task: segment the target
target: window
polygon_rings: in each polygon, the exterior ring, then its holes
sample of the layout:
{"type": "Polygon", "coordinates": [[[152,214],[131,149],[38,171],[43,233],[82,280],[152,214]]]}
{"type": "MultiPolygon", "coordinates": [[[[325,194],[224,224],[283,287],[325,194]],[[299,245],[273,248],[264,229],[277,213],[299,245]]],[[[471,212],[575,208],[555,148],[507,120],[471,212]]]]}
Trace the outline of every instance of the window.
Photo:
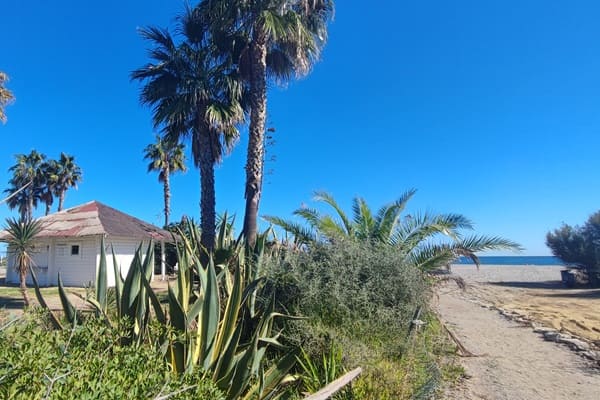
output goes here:
{"type": "Polygon", "coordinates": [[[79,245],[72,245],[71,248],[71,255],[79,255],[80,250],[79,245]]]}

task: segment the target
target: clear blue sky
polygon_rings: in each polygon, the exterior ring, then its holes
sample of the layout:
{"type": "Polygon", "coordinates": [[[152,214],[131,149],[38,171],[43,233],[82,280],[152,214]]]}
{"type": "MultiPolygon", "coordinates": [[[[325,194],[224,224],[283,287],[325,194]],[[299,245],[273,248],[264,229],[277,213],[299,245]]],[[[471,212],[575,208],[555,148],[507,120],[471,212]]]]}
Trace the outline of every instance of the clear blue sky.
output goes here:
{"type": "MultiPolygon", "coordinates": [[[[268,150],[277,160],[268,162],[260,213],[287,216],[302,203],[309,203],[313,189],[328,190],[349,210],[352,196],[361,195],[375,208],[398,197],[406,188],[418,188],[411,209],[463,213],[475,222],[479,233],[504,236],[522,243],[526,255],[549,255],[544,243],[545,232],[565,222],[578,225],[600,207],[600,156],[600,4],[595,1],[426,1],[412,2],[385,0],[376,2],[338,1],[335,19],[330,28],[330,40],[312,75],[283,87],[269,90],[269,126],[276,127],[275,144],[268,150]]],[[[129,72],[147,62],[146,45],[135,29],[145,25],[173,26],[173,17],[182,10],[182,0],[73,1],[3,0],[0,30],[0,68],[12,77],[8,85],[18,100],[6,109],[9,123],[0,127],[0,187],[6,187],[14,155],[36,149],[56,159],[62,150],[75,156],[85,175],[79,190],[67,193],[66,207],[95,199],[158,225],[162,224],[162,191],[155,174],[147,174],[141,149],[154,140],[149,111],[138,104],[138,84],[129,81],[129,72]]],[[[246,142],[244,134],[236,149],[217,170],[217,209],[243,214],[243,189],[246,142]]],[[[173,220],[184,214],[198,218],[199,186],[198,172],[193,170],[173,178],[173,220]]],[[[2,205],[0,218],[15,215],[2,205]]]]}

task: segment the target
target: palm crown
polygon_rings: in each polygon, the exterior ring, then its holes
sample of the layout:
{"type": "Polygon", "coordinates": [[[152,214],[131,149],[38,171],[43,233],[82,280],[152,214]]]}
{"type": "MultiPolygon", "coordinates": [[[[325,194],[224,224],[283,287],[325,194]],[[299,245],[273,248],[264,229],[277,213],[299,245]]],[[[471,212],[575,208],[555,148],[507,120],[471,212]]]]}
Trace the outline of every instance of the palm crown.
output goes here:
{"type": "Polygon", "coordinates": [[[170,206],[170,175],[178,171],[186,171],[184,145],[164,140],[157,135],[155,143],[147,145],[144,151],[144,158],[149,161],[148,168],[148,172],[159,171],[158,180],[163,183],[164,193],[164,199],[165,227],[169,224],[170,206]]]}
{"type": "Polygon", "coordinates": [[[408,190],[395,201],[380,208],[375,214],[363,198],[357,197],[353,200],[352,218],[348,217],[332,196],[325,192],[316,192],[314,199],[328,205],[335,211],[334,215],[323,214],[316,209],[304,207],[296,210],[294,214],[302,218],[308,226],[272,216],[263,217],[268,221],[294,235],[295,244],[299,246],[309,245],[315,241],[332,241],[344,239],[364,240],[395,247],[405,256],[407,261],[422,270],[430,270],[449,265],[461,256],[469,257],[479,266],[479,260],[476,253],[481,251],[505,249],[510,250],[519,250],[521,246],[511,241],[500,237],[477,235],[463,236],[463,230],[473,230],[473,224],[465,217],[459,214],[443,214],[421,213],[401,216],[408,202],[415,194],[416,190],[408,190]]]}

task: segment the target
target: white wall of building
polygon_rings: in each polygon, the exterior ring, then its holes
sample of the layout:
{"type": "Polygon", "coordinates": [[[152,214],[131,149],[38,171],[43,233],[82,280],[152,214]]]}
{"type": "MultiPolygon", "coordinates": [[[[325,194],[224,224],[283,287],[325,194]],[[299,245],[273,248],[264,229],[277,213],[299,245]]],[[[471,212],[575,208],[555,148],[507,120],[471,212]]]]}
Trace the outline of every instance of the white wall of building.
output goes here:
{"type": "MultiPolygon", "coordinates": [[[[100,254],[101,236],[78,238],[55,238],[41,239],[36,243],[33,255],[36,275],[40,286],[53,286],[58,284],[58,272],[65,286],[77,286],[81,287],[93,285],[96,275],[96,268],[100,261],[100,254]]],[[[113,249],[123,278],[126,276],[137,249],[142,241],[138,239],[110,237],[104,239],[107,259],[107,275],[109,287],[115,285],[112,253],[113,249]]],[[[19,276],[14,267],[15,263],[14,254],[9,247],[7,254],[8,264],[6,282],[14,284],[19,284],[19,276]]],[[[142,250],[145,255],[149,242],[144,240],[142,250]]],[[[27,284],[32,284],[31,276],[28,274],[27,284]]]]}

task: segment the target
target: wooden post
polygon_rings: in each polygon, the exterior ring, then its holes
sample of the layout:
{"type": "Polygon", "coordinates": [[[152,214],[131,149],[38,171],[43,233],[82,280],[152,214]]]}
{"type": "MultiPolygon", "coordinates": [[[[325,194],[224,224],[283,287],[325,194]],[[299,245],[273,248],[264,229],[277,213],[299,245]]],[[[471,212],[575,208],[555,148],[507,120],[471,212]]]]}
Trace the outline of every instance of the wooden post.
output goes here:
{"type": "Polygon", "coordinates": [[[304,398],[304,400],[324,400],[328,399],[348,384],[359,375],[362,373],[362,368],[358,367],[339,378],[335,380],[325,387],[317,392],[309,396],[304,398]]]}

